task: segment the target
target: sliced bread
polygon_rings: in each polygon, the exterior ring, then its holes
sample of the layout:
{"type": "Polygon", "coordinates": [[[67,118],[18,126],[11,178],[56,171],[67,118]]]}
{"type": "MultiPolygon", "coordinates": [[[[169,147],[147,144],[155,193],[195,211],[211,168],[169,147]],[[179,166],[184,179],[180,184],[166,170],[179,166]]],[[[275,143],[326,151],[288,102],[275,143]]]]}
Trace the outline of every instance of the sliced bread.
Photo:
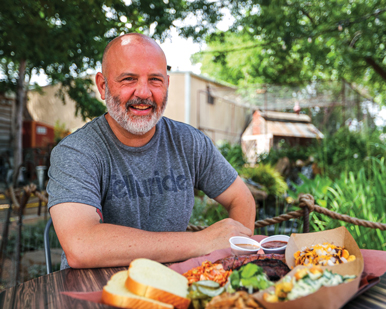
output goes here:
{"type": "Polygon", "coordinates": [[[187,298],[188,292],[188,281],[185,277],[163,265],[157,262],[147,259],[141,259],[143,258],[132,261],[129,267],[127,279],[125,284],[127,289],[134,294],[152,299],[171,304],[178,309],[187,309],[191,300],[187,298]]]}
{"type": "Polygon", "coordinates": [[[102,302],[108,305],[122,308],[143,309],[173,309],[172,305],[164,303],[154,300],[133,294],[125,287],[125,283],[128,274],[127,271],[120,271],[112,276],[108,282],[106,286],[104,286],[102,294],[102,302]]]}

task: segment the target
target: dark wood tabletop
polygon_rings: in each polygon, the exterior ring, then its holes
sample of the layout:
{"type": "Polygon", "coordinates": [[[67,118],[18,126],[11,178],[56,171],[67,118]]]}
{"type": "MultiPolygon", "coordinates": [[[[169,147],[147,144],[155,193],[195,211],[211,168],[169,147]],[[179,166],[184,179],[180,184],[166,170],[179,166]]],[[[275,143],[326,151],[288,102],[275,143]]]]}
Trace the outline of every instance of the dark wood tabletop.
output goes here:
{"type": "Polygon", "coordinates": [[[66,291],[89,292],[102,290],[104,286],[112,275],[119,271],[127,269],[127,267],[121,267],[117,268],[83,269],[68,269],[56,272],[28,281],[4,291],[0,294],[0,308],[8,309],[9,308],[63,308],[69,308],[73,309],[78,308],[114,308],[114,307],[76,299],[60,293],[66,291]]]}
{"type": "MultiPolygon", "coordinates": [[[[69,308],[73,309],[78,308],[113,308],[113,307],[92,302],[76,299],[60,293],[66,291],[88,292],[97,291],[101,291],[103,287],[111,276],[116,272],[127,269],[127,267],[122,267],[118,268],[86,269],[76,270],[78,269],[68,269],[60,271],[31,280],[4,291],[0,294],[0,308],[52,308],[56,309],[63,308],[69,308]]],[[[376,308],[386,308],[386,273],[381,278],[381,282],[371,288],[347,304],[343,309],[376,308]]]]}

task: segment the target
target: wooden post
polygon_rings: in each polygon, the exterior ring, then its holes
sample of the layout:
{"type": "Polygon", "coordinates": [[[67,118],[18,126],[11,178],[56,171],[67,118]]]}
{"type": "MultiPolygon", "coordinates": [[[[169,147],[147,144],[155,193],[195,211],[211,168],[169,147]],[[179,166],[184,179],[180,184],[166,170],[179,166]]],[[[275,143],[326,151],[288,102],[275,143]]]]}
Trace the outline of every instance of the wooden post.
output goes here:
{"type": "Polygon", "coordinates": [[[25,207],[28,201],[30,194],[30,193],[25,190],[24,190],[22,199],[20,205],[19,211],[18,230],[18,235],[16,245],[16,261],[15,280],[16,284],[22,283],[20,281],[21,251],[22,232],[22,228],[23,212],[25,207]]]}
{"type": "Polygon", "coordinates": [[[303,233],[309,233],[309,211],[308,207],[303,207],[304,214],[303,219],[303,233]]]}

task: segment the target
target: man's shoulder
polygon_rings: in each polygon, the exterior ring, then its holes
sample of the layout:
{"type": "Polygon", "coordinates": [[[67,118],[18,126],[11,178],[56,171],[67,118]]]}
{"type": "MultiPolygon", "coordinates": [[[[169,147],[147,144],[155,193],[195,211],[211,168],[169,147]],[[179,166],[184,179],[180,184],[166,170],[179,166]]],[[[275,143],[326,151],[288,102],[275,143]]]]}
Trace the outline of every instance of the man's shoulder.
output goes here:
{"type": "Polygon", "coordinates": [[[162,118],[163,121],[164,129],[166,129],[173,132],[173,134],[178,135],[190,135],[193,137],[205,137],[205,135],[199,130],[195,128],[191,125],[165,117],[162,118]]]}
{"type": "Polygon", "coordinates": [[[70,148],[74,150],[77,149],[83,152],[87,152],[87,148],[91,150],[97,145],[101,144],[100,141],[103,137],[103,130],[101,122],[104,120],[100,117],[104,117],[102,116],[95,118],[83,126],[61,140],[53,149],[53,154],[61,150],[70,148]]]}
{"type": "Polygon", "coordinates": [[[62,139],[58,145],[67,145],[79,142],[86,142],[98,137],[101,135],[101,124],[103,119],[100,119],[105,116],[99,116],[87,123],[82,127],[78,129],[69,135],[62,139]]]}

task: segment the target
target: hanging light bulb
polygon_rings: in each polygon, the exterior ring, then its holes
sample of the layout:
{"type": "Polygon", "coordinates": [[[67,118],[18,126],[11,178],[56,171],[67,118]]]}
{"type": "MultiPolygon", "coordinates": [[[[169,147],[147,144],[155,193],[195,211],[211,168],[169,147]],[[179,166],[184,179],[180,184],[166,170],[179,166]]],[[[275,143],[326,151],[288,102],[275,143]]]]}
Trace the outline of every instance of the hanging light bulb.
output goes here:
{"type": "Polygon", "coordinates": [[[310,43],[312,43],[312,38],[310,36],[308,39],[309,44],[310,43]]]}
{"type": "Polygon", "coordinates": [[[338,30],[341,31],[343,30],[343,28],[341,24],[338,25],[338,30]]]}

